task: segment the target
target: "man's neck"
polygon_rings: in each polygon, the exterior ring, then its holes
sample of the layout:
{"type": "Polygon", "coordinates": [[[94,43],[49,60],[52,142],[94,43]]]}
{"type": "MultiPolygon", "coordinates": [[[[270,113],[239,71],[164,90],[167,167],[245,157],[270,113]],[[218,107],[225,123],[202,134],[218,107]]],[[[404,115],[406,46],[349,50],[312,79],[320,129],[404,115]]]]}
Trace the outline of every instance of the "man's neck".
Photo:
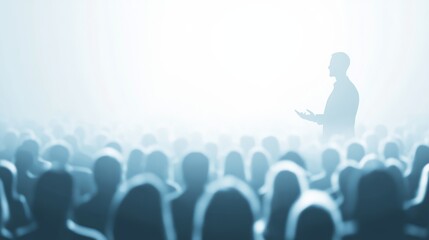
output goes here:
{"type": "Polygon", "coordinates": [[[341,82],[349,80],[348,76],[344,74],[345,75],[341,75],[334,77],[336,78],[336,82],[341,82]]]}

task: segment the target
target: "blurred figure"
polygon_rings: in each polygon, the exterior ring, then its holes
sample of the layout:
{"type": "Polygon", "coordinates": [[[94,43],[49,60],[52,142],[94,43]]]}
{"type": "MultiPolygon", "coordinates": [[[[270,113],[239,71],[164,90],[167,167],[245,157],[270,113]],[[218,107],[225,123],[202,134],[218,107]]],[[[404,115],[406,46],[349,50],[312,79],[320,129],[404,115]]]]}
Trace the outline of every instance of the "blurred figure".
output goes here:
{"type": "Polygon", "coordinates": [[[296,112],[302,118],[309,121],[315,122],[323,126],[323,136],[324,140],[328,140],[335,135],[343,136],[349,138],[353,137],[355,133],[355,120],[359,104],[359,95],[357,89],[347,76],[347,70],[350,64],[350,60],[348,55],[342,52],[333,53],[329,68],[331,77],[335,77],[336,81],[332,92],[327,101],[324,112],[323,114],[315,114],[307,109],[308,113],[296,112]]]}
{"type": "Polygon", "coordinates": [[[330,148],[327,149],[322,152],[322,166],[324,170],[324,172],[316,176],[312,179],[311,187],[315,189],[324,190],[329,190],[332,186],[332,176],[335,172],[340,163],[340,156],[337,150],[330,148]]]}
{"type": "Polygon", "coordinates": [[[6,160],[0,160],[0,179],[3,184],[4,189],[4,193],[9,207],[9,220],[5,223],[5,227],[9,230],[14,234],[18,228],[29,224],[30,220],[30,211],[28,208],[27,203],[25,199],[22,195],[18,194],[16,190],[16,184],[17,172],[15,166],[10,162],[6,160]]]}
{"type": "Polygon", "coordinates": [[[53,169],[61,169],[69,171],[73,178],[75,189],[77,194],[75,199],[78,201],[87,197],[91,194],[95,192],[95,187],[92,176],[91,170],[86,168],[73,166],[69,164],[70,158],[70,151],[68,146],[65,143],[59,142],[52,145],[47,149],[48,155],[48,159],[51,163],[53,169]]]}
{"type": "Polygon", "coordinates": [[[141,143],[144,148],[147,148],[153,146],[157,144],[157,140],[155,136],[152,134],[144,134],[142,138],[141,143]]]}
{"type": "Polygon", "coordinates": [[[375,170],[368,173],[362,177],[359,183],[356,207],[357,233],[349,239],[369,239],[367,240],[389,239],[393,240],[405,239],[404,228],[405,224],[404,213],[402,209],[402,200],[398,198],[398,195],[394,180],[385,170],[375,170]]]}
{"type": "Polygon", "coordinates": [[[77,223],[83,226],[95,229],[105,234],[109,210],[114,195],[122,179],[122,169],[120,163],[116,158],[107,155],[98,158],[94,165],[93,170],[94,179],[97,187],[97,191],[91,199],[79,206],[75,211],[75,219],[77,223]]]}
{"type": "Polygon", "coordinates": [[[70,159],[70,163],[75,166],[90,168],[93,164],[93,162],[92,158],[83,151],[83,146],[79,142],[78,138],[72,135],[68,135],[64,137],[64,142],[65,140],[70,147],[71,145],[71,151],[72,153],[70,159]]]}
{"type": "Polygon", "coordinates": [[[248,155],[250,151],[255,145],[255,141],[253,137],[249,136],[242,136],[240,139],[240,147],[242,150],[245,156],[249,156],[248,155]]]}
{"type": "Polygon", "coordinates": [[[263,152],[259,151],[256,152],[254,152],[251,158],[250,167],[250,181],[249,183],[251,187],[252,187],[256,194],[259,194],[259,190],[260,190],[263,185],[264,187],[266,175],[269,169],[269,163],[267,157],[263,152]]]}
{"type": "Polygon", "coordinates": [[[128,158],[127,164],[126,179],[130,179],[135,176],[143,173],[145,164],[145,156],[142,150],[141,150],[137,148],[132,150],[128,158]]]}
{"type": "Polygon", "coordinates": [[[408,222],[424,228],[427,228],[429,225],[429,165],[426,165],[422,171],[421,178],[418,189],[416,197],[410,201],[407,205],[407,214],[408,222]]]}
{"type": "Polygon", "coordinates": [[[366,143],[366,145],[367,153],[372,154],[376,154],[380,153],[378,151],[380,139],[376,134],[372,133],[371,133],[367,135],[365,139],[366,143]]]}
{"type": "Polygon", "coordinates": [[[9,161],[13,161],[16,149],[17,149],[18,145],[18,135],[15,131],[11,130],[10,130],[8,131],[7,131],[3,138],[3,142],[4,150],[3,148],[0,152],[0,159],[5,159],[9,161]]]}
{"type": "Polygon", "coordinates": [[[279,162],[272,167],[267,178],[266,186],[268,191],[264,199],[264,206],[263,210],[265,223],[265,229],[263,235],[265,240],[271,240],[284,239],[285,233],[286,235],[285,227],[288,223],[288,217],[292,206],[302,193],[308,189],[308,184],[306,178],[306,173],[299,166],[292,162],[279,162]]]}
{"type": "Polygon", "coordinates": [[[23,195],[26,199],[27,203],[32,204],[33,195],[33,191],[34,185],[36,181],[36,177],[30,173],[34,162],[33,156],[30,152],[23,150],[18,149],[15,156],[15,164],[17,171],[17,189],[18,193],[23,195]]]}
{"type": "Polygon", "coordinates": [[[78,225],[69,220],[69,216],[72,208],[73,190],[73,181],[70,174],[63,170],[51,170],[42,175],[36,185],[33,207],[33,216],[37,224],[26,227],[20,230],[18,240],[45,240],[50,239],[73,240],[87,240],[94,239],[101,240],[105,238],[95,230],[85,228],[78,225]]]}
{"type": "Polygon", "coordinates": [[[312,190],[304,193],[303,194],[292,207],[289,216],[289,220],[287,226],[286,236],[285,239],[290,240],[308,240],[312,239],[323,240],[340,240],[342,227],[341,224],[341,216],[337,206],[330,196],[324,192],[312,190]]]}
{"type": "Polygon", "coordinates": [[[175,183],[169,180],[170,163],[168,158],[163,152],[159,151],[154,151],[147,156],[146,165],[146,171],[147,173],[151,173],[155,175],[160,178],[162,182],[166,185],[168,194],[169,193],[175,193],[179,191],[180,187],[175,183]]]}
{"type": "Polygon", "coordinates": [[[109,239],[138,240],[142,239],[155,240],[173,240],[175,239],[171,216],[170,207],[164,197],[166,193],[163,183],[155,176],[149,174],[138,176],[132,179],[126,184],[121,186],[114,200],[110,214],[109,233],[109,239]]]}
{"type": "Polygon", "coordinates": [[[401,166],[401,170],[402,169],[405,171],[407,168],[408,167],[406,162],[401,158],[401,155],[400,150],[398,144],[392,141],[390,141],[385,144],[383,152],[384,158],[386,160],[390,158],[397,159],[401,166]]]}
{"type": "Polygon", "coordinates": [[[27,139],[20,145],[19,149],[22,150],[27,151],[31,153],[33,157],[33,161],[31,169],[31,174],[35,176],[39,176],[46,171],[50,169],[51,165],[50,163],[45,160],[41,158],[40,159],[39,152],[40,148],[39,144],[36,140],[32,139],[27,139]]]}
{"type": "Polygon", "coordinates": [[[239,152],[235,151],[230,151],[232,152],[229,152],[225,159],[224,166],[224,176],[233,176],[243,181],[246,181],[245,170],[244,165],[244,161],[241,154],[239,152]]]}
{"type": "Polygon", "coordinates": [[[191,239],[192,233],[194,214],[195,206],[197,201],[202,194],[205,186],[208,180],[209,168],[209,159],[203,154],[196,151],[185,156],[182,163],[182,168],[183,176],[186,188],[178,197],[172,200],[172,209],[175,231],[176,229],[177,240],[184,240],[191,239]]]}
{"type": "Polygon", "coordinates": [[[307,170],[307,167],[305,162],[303,158],[298,153],[293,151],[290,151],[288,152],[280,158],[280,161],[290,161],[296,164],[302,168],[302,169],[307,170]]]}
{"type": "Polygon", "coordinates": [[[12,234],[6,229],[5,224],[9,219],[9,206],[8,206],[4,191],[3,185],[1,179],[0,181],[0,239],[5,240],[11,240],[12,238],[12,234]]]}
{"type": "Polygon", "coordinates": [[[425,145],[419,145],[416,150],[413,162],[412,163],[411,173],[407,177],[409,193],[409,199],[411,199],[415,197],[419,182],[420,182],[422,170],[428,163],[429,165],[429,146],[425,145]]]}
{"type": "Polygon", "coordinates": [[[359,163],[365,155],[365,148],[360,143],[354,142],[355,143],[351,143],[347,148],[347,159],[349,160],[353,160],[359,163]]]}
{"type": "Polygon", "coordinates": [[[235,240],[242,239],[251,240],[256,239],[253,228],[257,212],[259,211],[258,201],[250,188],[241,181],[234,177],[226,177],[213,183],[208,187],[203,196],[197,203],[194,222],[193,240],[235,240]]]}
{"type": "Polygon", "coordinates": [[[343,221],[348,221],[354,219],[355,219],[355,214],[357,195],[357,189],[361,174],[359,169],[353,166],[345,166],[338,172],[336,178],[338,187],[341,194],[337,199],[337,203],[339,206],[342,216],[343,221]]]}
{"type": "Polygon", "coordinates": [[[280,155],[280,144],[277,138],[273,136],[267,136],[269,137],[265,137],[262,141],[262,146],[266,151],[270,153],[271,156],[270,161],[271,162],[272,162],[278,159],[280,155]]]}

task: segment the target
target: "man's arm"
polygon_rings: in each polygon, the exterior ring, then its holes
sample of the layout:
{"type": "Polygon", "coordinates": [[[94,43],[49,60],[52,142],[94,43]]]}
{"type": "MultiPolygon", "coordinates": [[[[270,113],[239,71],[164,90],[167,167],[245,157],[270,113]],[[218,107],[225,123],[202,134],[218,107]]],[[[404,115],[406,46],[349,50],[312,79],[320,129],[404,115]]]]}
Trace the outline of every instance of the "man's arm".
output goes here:
{"type": "Polygon", "coordinates": [[[318,124],[323,124],[324,120],[324,115],[322,114],[315,114],[311,111],[307,109],[307,112],[300,112],[296,110],[295,111],[301,118],[312,122],[316,122],[318,124]]]}

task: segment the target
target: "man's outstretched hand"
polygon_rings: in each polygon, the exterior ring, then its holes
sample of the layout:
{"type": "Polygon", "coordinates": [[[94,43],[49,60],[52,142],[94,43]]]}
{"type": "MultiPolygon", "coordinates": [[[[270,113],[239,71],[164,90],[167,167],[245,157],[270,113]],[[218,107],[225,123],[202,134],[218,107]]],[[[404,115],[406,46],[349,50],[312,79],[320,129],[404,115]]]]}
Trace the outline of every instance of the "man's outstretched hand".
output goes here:
{"type": "Polygon", "coordinates": [[[311,111],[307,109],[307,112],[300,112],[296,110],[295,111],[298,115],[300,117],[303,119],[314,122],[316,122],[316,115],[311,111]]]}

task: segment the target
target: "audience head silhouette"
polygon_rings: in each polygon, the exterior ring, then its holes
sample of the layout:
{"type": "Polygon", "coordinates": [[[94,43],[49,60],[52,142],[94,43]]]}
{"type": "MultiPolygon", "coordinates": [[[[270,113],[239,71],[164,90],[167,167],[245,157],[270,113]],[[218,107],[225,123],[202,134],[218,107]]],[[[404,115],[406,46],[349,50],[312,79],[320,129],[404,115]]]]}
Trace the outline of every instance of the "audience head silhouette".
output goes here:
{"type": "Polygon", "coordinates": [[[194,240],[215,240],[222,239],[226,240],[247,239],[255,239],[253,228],[253,224],[255,220],[258,209],[257,199],[250,188],[242,181],[234,177],[226,177],[209,185],[203,196],[198,202],[195,215],[194,224],[194,240]]]}
{"type": "Polygon", "coordinates": [[[306,180],[306,175],[303,169],[299,166],[292,162],[279,162],[274,165],[268,174],[266,185],[269,188],[264,201],[264,207],[263,211],[265,216],[266,226],[264,233],[264,237],[267,239],[282,239],[285,235],[285,228],[290,210],[294,202],[300,197],[301,193],[308,189],[308,184],[306,180]]]}
{"type": "Polygon", "coordinates": [[[161,180],[166,181],[168,178],[169,161],[167,155],[160,151],[154,151],[147,156],[146,167],[146,172],[151,173],[155,175],[161,179],[161,180]]]}
{"type": "Polygon", "coordinates": [[[136,176],[120,187],[113,203],[111,215],[111,230],[110,234],[112,239],[125,239],[129,240],[138,239],[150,239],[169,240],[174,239],[173,229],[170,210],[169,206],[164,198],[165,190],[163,185],[157,177],[147,173],[146,175],[136,176]]]}
{"type": "Polygon", "coordinates": [[[235,151],[230,151],[232,152],[229,152],[225,159],[224,166],[224,176],[232,176],[236,177],[241,180],[245,180],[246,179],[245,174],[244,161],[241,154],[239,152],[235,151]]]}
{"type": "Polygon", "coordinates": [[[95,163],[93,169],[94,179],[97,186],[99,192],[104,193],[114,192],[117,188],[121,181],[122,177],[122,170],[121,165],[117,159],[111,156],[103,156],[98,158],[95,163]]]}
{"type": "Polygon", "coordinates": [[[328,175],[332,175],[340,164],[340,156],[337,150],[331,148],[327,148],[329,149],[324,150],[322,154],[322,164],[325,171],[328,175]]]}
{"type": "Polygon", "coordinates": [[[143,173],[145,162],[144,164],[145,156],[142,150],[138,149],[133,149],[130,153],[127,164],[127,173],[126,175],[128,180],[135,176],[143,173]]]}
{"type": "Polygon", "coordinates": [[[351,143],[347,148],[347,159],[353,160],[357,162],[360,162],[365,155],[365,148],[359,143],[354,142],[356,143],[351,143]]]}
{"type": "Polygon", "coordinates": [[[193,152],[188,154],[187,154],[183,160],[182,164],[182,168],[183,176],[186,186],[188,190],[197,189],[202,190],[206,183],[208,179],[209,167],[209,161],[207,157],[203,154],[199,152],[193,152]]]}
{"type": "Polygon", "coordinates": [[[337,240],[341,239],[340,233],[341,225],[340,226],[341,216],[337,206],[331,197],[326,193],[321,191],[311,190],[304,193],[296,202],[292,207],[289,217],[286,234],[286,239],[291,240],[306,240],[310,239],[329,240],[337,240]]]}

